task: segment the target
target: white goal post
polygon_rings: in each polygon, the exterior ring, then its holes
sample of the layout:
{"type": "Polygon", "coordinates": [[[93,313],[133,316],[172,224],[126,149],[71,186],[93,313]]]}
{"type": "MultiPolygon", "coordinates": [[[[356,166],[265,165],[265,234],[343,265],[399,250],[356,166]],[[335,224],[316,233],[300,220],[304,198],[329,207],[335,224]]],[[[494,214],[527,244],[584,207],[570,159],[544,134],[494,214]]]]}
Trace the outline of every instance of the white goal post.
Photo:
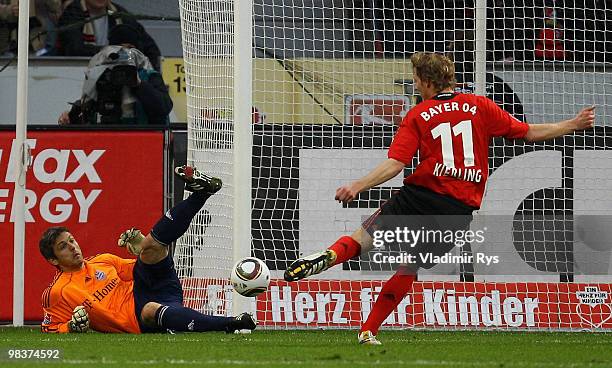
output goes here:
{"type": "MultiPolygon", "coordinates": [[[[596,129],[537,144],[496,139],[490,143],[490,178],[481,210],[477,212],[471,229],[487,229],[486,242],[463,249],[500,260],[494,268],[477,263],[440,265],[420,273],[413,289],[385,323],[390,328],[564,330],[609,330],[612,326],[612,221],[607,215],[612,209],[612,202],[606,199],[612,191],[612,130],[607,126],[612,110],[612,42],[606,17],[593,9],[556,6],[550,2],[476,0],[417,2],[389,0],[179,0],[187,90],[188,162],[224,180],[224,188],[210,199],[185,236],[178,242],[174,260],[184,287],[186,305],[208,313],[227,315],[253,309],[264,328],[356,328],[365,320],[384,281],[392,275],[393,266],[378,264],[370,253],[308,280],[289,284],[281,280],[284,269],[296,258],[329,247],[339,236],[349,234],[402,184],[400,176],[359,196],[353,203],[344,206],[333,201],[335,188],[366,173],[385,157],[394,132],[405,113],[419,101],[413,86],[409,56],[416,51],[438,51],[454,58],[460,92],[485,94],[517,118],[530,122],[551,122],[570,118],[583,106],[597,105],[596,129]],[[269,291],[253,300],[236,296],[227,281],[232,263],[250,254],[263,260],[271,268],[273,281],[269,291]]],[[[417,156],[406,174],[419,162],[417,156]]]]}

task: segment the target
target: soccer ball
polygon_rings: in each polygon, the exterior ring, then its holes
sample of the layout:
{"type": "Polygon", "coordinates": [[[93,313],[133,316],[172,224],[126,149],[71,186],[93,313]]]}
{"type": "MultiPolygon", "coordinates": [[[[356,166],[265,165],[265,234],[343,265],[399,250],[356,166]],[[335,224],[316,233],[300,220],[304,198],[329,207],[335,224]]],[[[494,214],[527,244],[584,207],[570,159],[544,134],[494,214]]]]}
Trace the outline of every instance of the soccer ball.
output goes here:
{"type": "Polygon", "coordinates": [[[264,262],[259,259],[251,257],[247,257],[237,262],[232,269],[230,277],[230,281],[234,289],[240,294],[247,297],[253,297],[266,291],[270,282],[270,271],[264,262]]]}

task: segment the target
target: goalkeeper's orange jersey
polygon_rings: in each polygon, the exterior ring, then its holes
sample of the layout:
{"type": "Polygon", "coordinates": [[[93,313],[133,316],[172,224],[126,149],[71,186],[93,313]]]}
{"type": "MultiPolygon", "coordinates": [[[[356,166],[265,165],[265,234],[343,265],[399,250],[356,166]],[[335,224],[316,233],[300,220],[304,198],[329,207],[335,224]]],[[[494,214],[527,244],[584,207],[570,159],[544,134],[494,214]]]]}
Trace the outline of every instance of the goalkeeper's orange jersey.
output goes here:
{"type": "Polygon", "coordinates": [[[133,291],[133,270],[136,259],[124,259],[111,254],[102,254],[85,259],[83,270],[72,272],[58,272],[50,286],[42,293],[42,305],[45,313],[41,331],[46,332],[64,333],[68,332],[68,325],[75,307],[81,305],[85,307],[89,315],[91,329],[102,332],[113,332],[140,333],[140,329],[136,318],[133,291]]]}

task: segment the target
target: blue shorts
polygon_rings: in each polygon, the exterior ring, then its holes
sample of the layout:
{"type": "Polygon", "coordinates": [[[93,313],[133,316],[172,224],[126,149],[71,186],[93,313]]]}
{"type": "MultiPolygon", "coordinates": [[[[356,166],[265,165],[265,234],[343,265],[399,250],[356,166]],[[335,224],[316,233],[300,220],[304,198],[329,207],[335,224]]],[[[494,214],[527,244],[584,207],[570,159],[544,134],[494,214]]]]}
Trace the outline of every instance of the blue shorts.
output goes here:
{"type": "Polygon", "coordinates": [[[133,290],[136,316],[142,333],[153,332],[162,332],[165,330],[160,327],[152,327],[144,324],[141,320],[141,311],[148,302],[156,302],[164,305],[179,306],[183,306],[183,292],[182,287],[175,270],[172,258],[169,254],[166,258],[155,264],[145,264],[138,258],[133,270],[134,286],[133,290]]]}

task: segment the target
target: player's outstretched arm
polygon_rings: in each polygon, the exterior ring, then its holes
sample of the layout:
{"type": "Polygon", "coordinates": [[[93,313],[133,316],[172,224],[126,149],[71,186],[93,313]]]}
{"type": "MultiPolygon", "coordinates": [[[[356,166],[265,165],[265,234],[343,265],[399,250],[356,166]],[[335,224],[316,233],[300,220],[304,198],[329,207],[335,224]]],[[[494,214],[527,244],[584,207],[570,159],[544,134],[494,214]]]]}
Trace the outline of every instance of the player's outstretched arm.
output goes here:
{"type": "Polygon", "coordinates": [[[555,123],[543,124],[529,124],[529,129],[524,138],[528,141],[533,142],[556,138],[576,131],[592,128],[594,126],[595,112],[595,106],[591,106],[581,110],[573,119],[566,120],[555,123]]]}
{"type": "Polygon", "coordinates": [[[368,174],[360,179],[337,189],[335,198],[336,200],[344,203],[348,203],[354,200],[358,194],[375,186],[385,182],[399,174],[404,168],[404,163],[394,159],[387,159],[380,164],[368,174]]]}

